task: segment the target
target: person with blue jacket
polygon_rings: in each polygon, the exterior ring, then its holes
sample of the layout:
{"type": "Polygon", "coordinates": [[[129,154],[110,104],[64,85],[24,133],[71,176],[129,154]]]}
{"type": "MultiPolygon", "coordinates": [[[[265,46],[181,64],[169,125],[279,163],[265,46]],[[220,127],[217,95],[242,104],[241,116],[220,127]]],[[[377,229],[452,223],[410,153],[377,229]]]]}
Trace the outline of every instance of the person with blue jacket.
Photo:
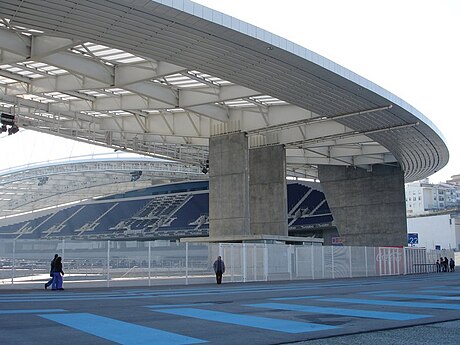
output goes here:
{"type": "Polygon", "coordinates": [[[55,254],[55,255],[52,261],[51,260],[50,275],[51,279],[46,283],[45,284],[45,290],[51,285],[52,285],[54,278],[54,266],[55,262],[58,257],[58,254],[55,254]]]}
{"type": "Polygon", "coordinates": [[[63,281],[62,277],[64,274],[62,266],[62,258],[58,257],[55,262],[54,267],[54,279],[52,285],[52,290],[64,290],[62,286],[63,285],[63,281]]]}

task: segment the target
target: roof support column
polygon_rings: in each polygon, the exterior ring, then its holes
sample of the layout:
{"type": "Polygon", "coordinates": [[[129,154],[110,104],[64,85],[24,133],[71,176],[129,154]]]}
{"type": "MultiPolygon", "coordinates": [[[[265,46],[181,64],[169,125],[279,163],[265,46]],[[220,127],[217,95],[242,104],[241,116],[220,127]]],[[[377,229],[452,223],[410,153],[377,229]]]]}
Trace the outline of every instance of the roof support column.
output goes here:
{"type": "Polygon", "coordinates": [[[209,217],[210,227],[209,234],[211,238],[226,237],[232,236],[239,237],[249,235],[264,235],[287,236],[287,196],[286,173],[286,152],[283,145],[268,146],[249,150],[247,134],[239,132],[211,137],[209,149],[209,217]]]}
{"type": "Polygon", "coordinates": [[[249,235],[250,231],[249,196],[249,162],[248,139],[246,133],[239,132],[211,137],[209,143],[209,222],[210,223],[209,236],[213,237],[249,235]]]}
{"type": "Polygon", "coordinates": [[[407,246],[407,231],[404,182],[404,173],[399,167],[382,165],[372,165],[372,171],[356,168],[340,166],[333,166],[319,165],[318,170],[318,175],[335,223],[344,245],[355,246],[407,246]]]}
{"type": "Polygon", "coordinates": [[[250,215],[251,233],[254,235],[267,235],[288,236],[287,203],[286,164],[286,151],[284,145],[276,145],[252,149],[249,152],[249,157],[250,177],[249,181],[250,201],[250,215]]]}

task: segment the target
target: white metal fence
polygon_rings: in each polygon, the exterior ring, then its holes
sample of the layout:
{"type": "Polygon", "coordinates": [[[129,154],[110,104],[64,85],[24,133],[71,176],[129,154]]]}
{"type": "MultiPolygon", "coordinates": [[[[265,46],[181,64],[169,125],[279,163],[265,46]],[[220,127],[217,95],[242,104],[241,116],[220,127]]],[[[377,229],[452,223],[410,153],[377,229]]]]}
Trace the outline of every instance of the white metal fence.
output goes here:
{"type": "Polygon", "coordinates": [[[226,266],[223,282],[239,282],[308,279],[321,279],[378,276],[435,272],[435,260],[441,257],[455,257],[452,251],[427,251],[423,248],[379,247],[354,247],[338,246],[225,243],[218,244],[172,243],[165,241],[139,242],[133,241],[113,241],[85,242],[77,241],[15,240],[0,242],[0,288],[8,288],[18,284],[38,287],[49,279],[50,262],[55,253],[63,257],[65,285],[77,287],[92,286],[121,286],[208,283],[215,281],[212,265],[218,255],[222,256],[226,266]]]}

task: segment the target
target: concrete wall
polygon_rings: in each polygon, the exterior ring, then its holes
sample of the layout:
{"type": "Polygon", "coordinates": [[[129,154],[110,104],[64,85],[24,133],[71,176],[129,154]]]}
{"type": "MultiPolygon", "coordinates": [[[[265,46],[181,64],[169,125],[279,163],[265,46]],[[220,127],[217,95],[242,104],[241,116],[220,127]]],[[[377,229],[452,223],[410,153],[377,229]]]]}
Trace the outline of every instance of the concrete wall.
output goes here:
{"type": "Polygon", "coordinates": [[[249,194],[249,164],[248,139],[245,133],[233,133],[231,134],[211,137],[209,145],[209,223],[209,237],[215,237],[233,235],[250,235],[249,194]]]}
{"type": "Polygon", "coordinates": [[[249,180],[250,200],[250,218],[251,234],[256,235],[260,234],[288,236],[287,203],[286,164],[286,157],[284,145],[277,145],[251,149],[249,152],[249,166],[250,176],[249,180]]]}
{"type": "Polygon", "coordinates": [[[344,245],[359,246],[407,246],[407,230],[405,206],[404,175],[399,167],[379,165],[374,165],[371,172],[358,168],[339,166],[327,166],[321,165],[318,171],[320,181],[339,233],[342,238],[344,245]]]}

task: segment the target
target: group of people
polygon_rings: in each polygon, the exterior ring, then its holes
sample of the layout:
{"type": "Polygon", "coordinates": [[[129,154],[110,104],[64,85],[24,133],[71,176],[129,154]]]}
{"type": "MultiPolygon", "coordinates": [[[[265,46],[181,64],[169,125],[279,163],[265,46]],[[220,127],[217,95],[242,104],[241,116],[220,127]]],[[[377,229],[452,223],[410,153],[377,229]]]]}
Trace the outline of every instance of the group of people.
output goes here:
{"type": "Polygon", "coordinates": [[[450,260],[446,257],[442,258],[442,256],[440,259],[436,261],[436,271],[439,272],[454,272],[455,270],[455,262],[452,257],[450,260]]]}
{"type": "Polygon", "coordinates": [[[45,289],[47,289],[50,285],[52,286],[52,290],[64,290],[63,286],[62,288],[63,282],[63,275],[64,275],[62,263],[62,258],[56,254],[51,262],[50,275],[51,279],[46,283],[45,284],[45,289]]]}

